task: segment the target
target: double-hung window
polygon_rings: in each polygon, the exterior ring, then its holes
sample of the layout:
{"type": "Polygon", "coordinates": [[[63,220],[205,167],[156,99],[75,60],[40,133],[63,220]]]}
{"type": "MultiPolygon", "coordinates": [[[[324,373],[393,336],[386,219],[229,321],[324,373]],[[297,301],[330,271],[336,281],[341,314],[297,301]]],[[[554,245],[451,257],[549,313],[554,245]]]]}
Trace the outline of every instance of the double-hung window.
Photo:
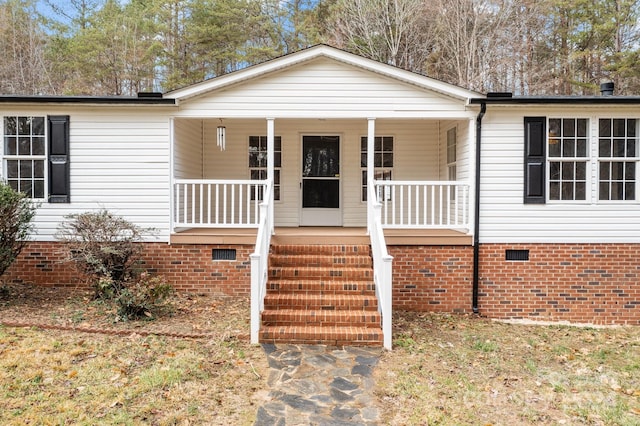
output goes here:
{"type": "Polygon", "coordinates": [[[617,201],[636,200],[636,182],[638,158],[638,145],[637,141],[638,129],[638,120],[634,119],[614,118],[600,118],[598,124],[599,131],[598,138],[598,177],[599,181],[598,200],[617,201]]]}
{"type": "Polygon", "coordinates": [[[29,197],[35,199],[43,199],[45,195],[45,165],[47,160],[46,151],[46,134],[45,117],[37,116],[5,116],[3,120],[3,149],[4,176],[7,182],[13,189],[24,193],[29,197]]]}
{"type": "MultiPolygon", "coordinates": [[[[391,180],[392,176],[394,160],[393,148],[394,144],[394,136],[376,136],[374,139],[374,180],[391,180]]],[[[367,141],[368,137],[364,136],[361,139],[361,169],[362,179],[361,200],[367,202],[367,141]]],[[[387,190],[386,199],[390,196],[387,190]]]]}
{"type": "MultiPolygon", "coordinates": [[[[251,180],[265,180],[267,177],[267,136],[249,136],[249,171],[251,180]]],[[[281,194],[280,188],[281,164],[282,155],[281,140],[281,136],[274,136],[274,180],[273,184],[274,196],[274,200],[280,200],[281,194]]],[[[262,193],[260,192],[258,197],[262,201],[262,193]]]]}
{"type": "Polygon", "coordinates": [[[548,144],[549,185],[548,190],[549,200],[565,200],[585,201],[587,196],[587,171],[589,164],[588,119],[578,118],[550,118],[548,125],[549,129],[548,144]]]}
{"type": "Polygon", "coordinates": [[[638,188],[637,179],[640,160],[640,149],[638,139],[640,132],[640,119],[636,118],[604,117],[583,118],[524,117],[525,138],[524,203],[530,203],[585,201],[592,203],[614,201],[636,201],[638,197],[638,188]]]}

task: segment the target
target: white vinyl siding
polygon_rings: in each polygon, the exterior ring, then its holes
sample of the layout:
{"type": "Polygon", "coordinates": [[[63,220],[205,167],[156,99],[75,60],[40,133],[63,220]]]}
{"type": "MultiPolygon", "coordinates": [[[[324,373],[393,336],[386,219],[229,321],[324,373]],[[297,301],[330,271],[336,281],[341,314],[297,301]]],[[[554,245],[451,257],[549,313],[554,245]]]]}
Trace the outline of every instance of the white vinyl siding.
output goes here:
{"type": "Polygon", "coordinates": [[[215,92],[213,96],[201,96],[181,103],[180,116],[196,116],[258,118],[267,116],[275,118],[299,117],[343,118],[347,117],[360,118],[378,117],[383,118],[409,118],[450,117],[471,114],[465,109],[464,102],[358,68],[326,59],[318,59],[313,61],[274,73],[243,84],[215,92]]]}
{"type": "Polygon", "coordinates": [[[155,228],[157,232],[151,239],[168,240],[169,218],[169,116],[166,109],[137,107],[133,108],[112,106],[96,107],[32,107],[3,105],[0,109],[0,116],[12,115],[27,116],[70,115],[70,182],[71,204],[53,204],[44,202],[39,206],[34,220],[35,228],[34,240],[52,241],[59,224],[67,214],[77,213],[106,208],[144,228],[155,228]]]}
{"type": "MultiPolygon", "coordinates": [[[[598,118],[635,118],[639,112],[631,108],[606,106],[600,107],[579,106],[529,107],[504,107],[489,105],[482,124],[482,147],[480,235],[480,243],[619,243],[640,242],[640,205],[636,201],[612,203],[598,202],[597,185],[589,185],[587,201],[566,203],[556,202],[538,205],[523,203],[524,166],[524,129],[523,118],[527,116],[570,117],[583,117],[589,119],[589,135],[598,135],[598,118]]],[[[589,166],[588,178],[592,183],[597,181],[597,167],[589,166]]],[[[597,144],[591,143],[589,147],[591,162],[597,155],[597,144]]]]}
{"type": "Polygon", "coordinates": [[[173,125],[174,129],[174,147],[173,152],[174,174],[174,178],[199,179],[203,178],[203,152],[202,137],[215,137],[215,134],[209,135],[205,134],[204,123],[200,120],[191,119],[189,120],[175,120],[173,125]]]}

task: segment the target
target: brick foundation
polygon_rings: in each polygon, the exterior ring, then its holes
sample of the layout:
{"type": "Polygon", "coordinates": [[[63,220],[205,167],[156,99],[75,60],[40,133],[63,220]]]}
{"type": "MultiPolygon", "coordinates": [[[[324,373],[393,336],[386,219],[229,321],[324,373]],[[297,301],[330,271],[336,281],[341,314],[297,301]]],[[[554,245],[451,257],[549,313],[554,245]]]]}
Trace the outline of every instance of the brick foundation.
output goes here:
{"type": "Polygon", "coordinates": [[[388,252],[393,258],[393,309],[417,311],[471,313],[473,248],[469,246],[388,246],[388,252]]]}
{"type": "MultiPolygon", "coordinates": [[[[248,296],[250,292],[250,255],[253,251],[253,245],[198,245],[155,243],[146,243],[143,259],[143,267],[153,274],[162,275],[179,291],[216,294],[232,296],[248,296]],[[236,249],[236,260],[212,260],[212,249],[236,249]]],[[[90,285],[82,275],[78,273],[72,264],[62,262],[61,244],[53,242],[31,242],[26,246],[18,259],[2,277],[7,282],[25,282],[47,286],[86,286],[90,285]]]]}
{"type": "Polygon", "coordinates": [[[521,318],[556,321],[560,320],[604,324],[627,324],[640,325],[640,244],[522,244],[518,245],[484,244],[480,248],[480,282],[479,305],[481,314],[495,318],[521,318]],[[529,250],[529,261],[505,261],[505,250],[529,250]]]}
{"type": "MultiPolygon", "coordinates": [[[[640,244],[483,244],[480,249],[480,281],[479,308],[482,315],[494,318],[522,318],[557,321],[561,320],[605,324],[640,324],[640,244]],[[505,250],[528,250],[529,260],[513,261],[505,259],[505,250]]],[[[394,309],[437,312],[471,313],[472,285],[472,246],[389,246],[389,252],[394,258],[394,279],[393,300],[394,309]]],[[[178,290],[235,296],[250,294],[250,255],[253,245],[203,245],[148,243],[144,258],[145,267],[152,272],[166,277],[178,290]],[[212,249],[236,249],[236,260],[212,261],[212,249]]],[[[8,282],[28,282],[40,285],[87,286],[87,282],[71,265],[63,263],[57,242],[32,242],[24,250],[17,262],[8,270],[3,279],[8,282]]]]}

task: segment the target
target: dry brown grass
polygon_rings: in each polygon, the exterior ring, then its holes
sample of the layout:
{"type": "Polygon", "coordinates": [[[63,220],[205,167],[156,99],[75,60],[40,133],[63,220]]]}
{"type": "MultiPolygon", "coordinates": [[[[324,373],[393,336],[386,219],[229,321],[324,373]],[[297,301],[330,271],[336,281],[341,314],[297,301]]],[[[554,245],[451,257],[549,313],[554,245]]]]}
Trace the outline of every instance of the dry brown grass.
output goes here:
{"type": "Polygon", "coordinates": [[[382,404],[385,424],[442,425],[584,425],[640,425],[640,327],[600,328],[581,328],[566,326],[512,325],[473,317],[401,313],[395,317],[394,351],[385,354],[376,371],[377,393],[382,404]]]}
{"type": "Polygon", "coordinates": [[[42,424],[169,425],[208,424],[253,424],[257,408],[254,393],[265,388],[268,368],[262,349],[248,343],[248,302],[242,299],[224,299],[202,296],[180,296],[173,313],[151,321],[113,323],[114,311],[102,303],[89,301],[88,294],[61,290],[33,289],[25,286],[26,291],[17,294],[18,287],[0,303],[0,321],[30,321],[34,323],[122,333],[115,335],[56,329],[0,327],[0,425],[42,424]],[[163,336],[162,333],[208,335],[204,338],[179,338],[163,336]]]}
{"type": "MultiPolygon", "coordinates": [[[[115,335],[35,328],[0,327],[0,424],[142,424],[169,425],[252,424],[267,387],[268,365],[262,348],[248,344],[249,300],[179,294],[175,307],[154,321],[114,322],[115,312],[105,305],[91,300],[89,293],[18,286],[0,301],[0,322],[20,320],[71,328],[94,328],[122,334],[115,335]],[[169,337],[165,334],[208,335],[198,339],[169,337]]],[[[396,313],[394,320],[394,351],[384,354],[375,372],[382,424],[409,425],[640,425],[640,328],[580,328],[565,326],[531,326],[506,324],[473,317],[428,314],[396,313]]]]}

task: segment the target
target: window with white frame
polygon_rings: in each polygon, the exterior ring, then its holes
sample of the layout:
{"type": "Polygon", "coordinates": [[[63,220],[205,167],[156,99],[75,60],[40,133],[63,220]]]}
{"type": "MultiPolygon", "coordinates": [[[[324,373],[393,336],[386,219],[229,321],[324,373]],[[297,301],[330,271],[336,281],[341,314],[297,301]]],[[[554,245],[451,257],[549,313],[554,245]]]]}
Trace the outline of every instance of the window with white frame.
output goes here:
{"type": "MultiPolygon", "coordinates": [[[[249,136],[249,168],[251,180],[265,180],[267,177],[267,136],[249,136]]],[[[281,140],[281,136],[274,136],[274,180],[273,184],[274,196],[274,200],[280,200],[281,195],[280,188],[281,164],[282,155],[281,140]]],[[[261,201],[262,199],[261,190],[258,196],[261,201]]],[[[256,198],[252,194],[252,199],[256,198]]]]}
{"type": "Polygon", "coordinates": [[[600,118],[598,125],[598,200],[623,201],[636,199],[636,182],[638,158],[638,120],[634,119],[614,118],[600,118]]]}
{"type": "MultiPolygon", "coordinates": [[[[394,136],[375,136],[374,141],[374,180],[391,180],[394,163],[394,136]]],[[[361,139],[361,166],[362,182],[361,201],[367,202],[367,150],[368,138],[364,135],[361,139]]],[[[389,196],[387,191],[387,197],[389,196]]]]}
{"type": "Polygon", "coordinates": [[[457,180],[457,131],[455,126],[447,131],[447,160],[448,180],[453,181],[457,180]]]}
{"type": "Polygon", "coordinates": [[[548,118],[548,139],[547,143],[548,163],[548,200],[577,201],[586,200],[587,194],[587,172],[589,161],[588,119],[580,118],[548,118]]]}
{"type": "Polygon", "coordinates": [[[3,120],[3,153],[4,177],[9,185],[15,190],[25,193],[29,198],[40,199],[45,198],[45,172],[46,152],[45,117],[35,116],[5,116],[3,120]]]}

